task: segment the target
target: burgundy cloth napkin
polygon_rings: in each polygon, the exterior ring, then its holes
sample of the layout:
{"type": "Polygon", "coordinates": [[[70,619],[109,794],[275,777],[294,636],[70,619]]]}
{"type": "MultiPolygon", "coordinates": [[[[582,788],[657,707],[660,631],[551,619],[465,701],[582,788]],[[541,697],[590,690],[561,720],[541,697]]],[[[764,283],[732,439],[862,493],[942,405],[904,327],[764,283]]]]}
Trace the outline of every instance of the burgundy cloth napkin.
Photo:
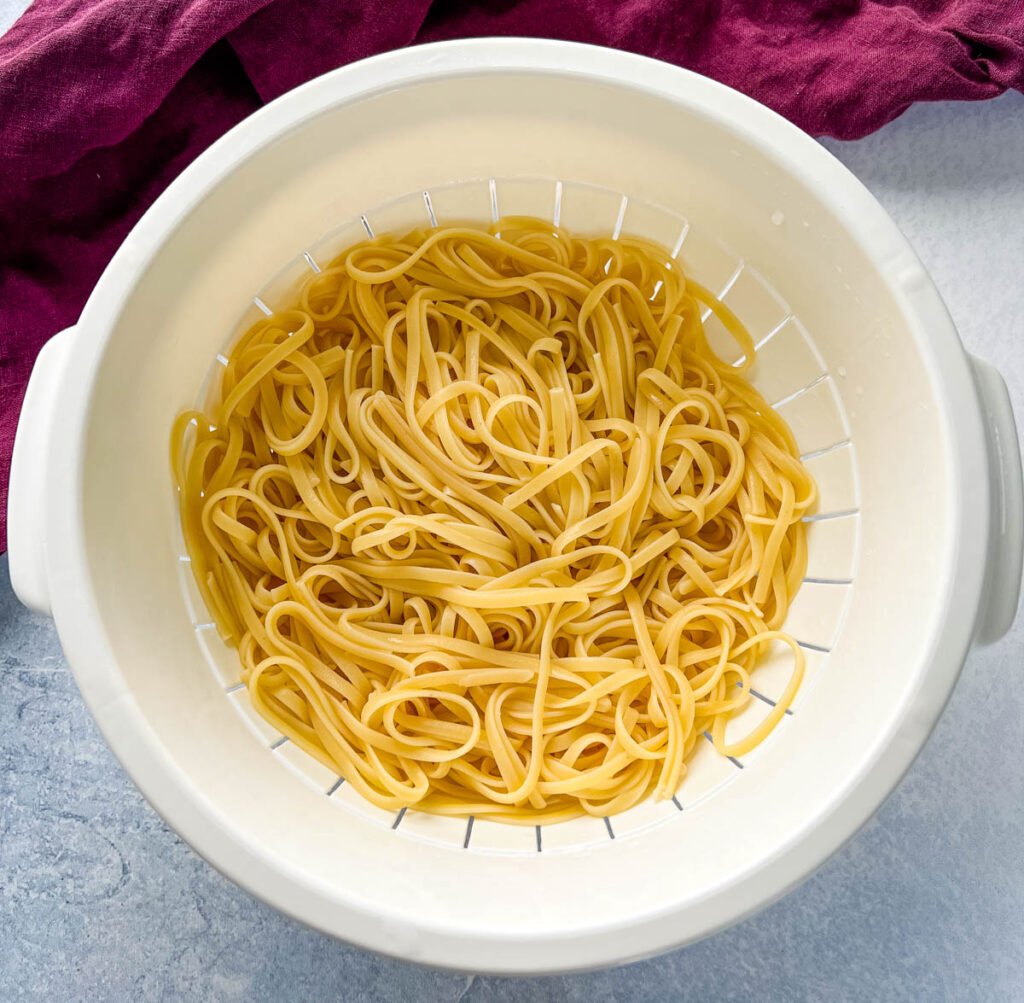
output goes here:
{"type": "Polygon", "coordinates": [[[33,360],[46,338],[74,322],[109,258],[141,214],[170,181],[211,142],[262,104],[316,75],[359,58],[412,43],[484,35],[541,36],[602,44],[654,56],[721,80],[776,109],[809,132],[846,138],[862,136],[894,118],[915,101],[990,98],[1009,88],[1024,89],[1024,2],[1017,0],[502,0],[144,0],[38,0],[0,41],[0,551],[5,547],[7,481],[17,417],[33,360]]]}

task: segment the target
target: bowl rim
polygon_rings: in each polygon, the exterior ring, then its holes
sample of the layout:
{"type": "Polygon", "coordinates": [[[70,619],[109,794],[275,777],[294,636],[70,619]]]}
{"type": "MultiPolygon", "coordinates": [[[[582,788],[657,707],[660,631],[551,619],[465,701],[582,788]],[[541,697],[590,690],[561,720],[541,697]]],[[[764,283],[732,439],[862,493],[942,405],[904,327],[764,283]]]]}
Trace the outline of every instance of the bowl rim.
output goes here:
{"type": "Polygon", "coordinates": [[[725,928],[777,900],[811,874],[871,817],[914,760],[946,703],[971,642],[982,592],[989,516],[990,472],[979,405],[966,354],[936,289],[899,229],[866,188],[831,154],[801,130],[751,98],[698,74],[649,58],[580,43],[512,38],[490,38],[429,44],[375,56],[325,74],[275,100],[236,126],[195,160],[150,207],[107,266],[83,312],[59,389],[64,430],[47,459],[46,558],[55,622],[76,681],[109,746],[152,806],[202,857],[253,895],[319,930],[376,951],[442,967],[513,974],[583,970],[653,955],[725,928]],[[386,90],[459,75],[512,71],[579,77],[641,91],[725,123],[799,179],[828,206],[871,261],[886,263],[882,274],[936,386],[950,406],[940,413],[951,483],[949,539],[943,542],[945,586],[914,692],[842,796],[789,841],[783,852],[714,895],[695,922],[688,902],[670,913],[629,920],[605,929],[570,931],[556,939],[519,941],[472,928],[441,928],[420,917],[396,935],[396,920],[302,880],[248,842],[190,788],[127,688],[101,617],[89,569],[83,506],[84,442],[93,387],[108,339],[139,278],[171,232],[220,181],[284,132],[332,108],[386,90]]]}

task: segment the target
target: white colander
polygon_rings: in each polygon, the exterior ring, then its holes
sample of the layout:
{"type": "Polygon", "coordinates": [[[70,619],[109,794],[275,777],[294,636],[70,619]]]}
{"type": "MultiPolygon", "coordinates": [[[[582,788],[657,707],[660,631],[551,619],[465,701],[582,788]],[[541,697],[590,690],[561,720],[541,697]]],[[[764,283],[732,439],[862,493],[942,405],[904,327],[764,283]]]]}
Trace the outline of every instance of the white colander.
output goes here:
{"type": "MultiPolygon", "coordinates": [[[[208,860],[258,896],[316,927],[379,951],[464,969],[516,972],[583,968],[640,957],[704,935],[760,908],[803,878],[867,819],[907,767],[937,719],[971,642],[997,639],[1014,616],[1021,573],[1022,488],[1018,447],[1005,386],[992,368],[967,356],[925,271],[884,211],[841,165],[801,132],[747,98],[690,73],[630,55],[564,43],[486,39],[406,50],[338,70],[284,97],[240,125],[189,168],[138,224],[101,279],[76,328],[50,341],[37,361],[17,438],[10,498],[10,567],[15,589],[29,606],[52,613],[78,683],[112,748],[153,805],[208,860]],[[192,583],[169,482],[168,435],[174,414],[198,400],[214,359],[242,324],[277,306],[298,277],[364,235],[430,222],[489,221],[501,213],[546,216],[579,233],[634,233],[663,242],[746,322],[760,348],[752,379],[789,422],[821,491],[820,511],[810,519],[808,575],[785,626],[806,647],[810,671],[796,703],[769,740],[742,760],[723,759],[706,743],[674,800],[647,803],[615,817],[530,828],[377,810],[257,717],[192,583]]],[[[758,697],[730,729],[748,731],[780,694],[790,671],[784,658],[769,657],[753,678],[758,697]]],[[[737,349],[709,317],[714,343],[727,356],[737,349]]]]}

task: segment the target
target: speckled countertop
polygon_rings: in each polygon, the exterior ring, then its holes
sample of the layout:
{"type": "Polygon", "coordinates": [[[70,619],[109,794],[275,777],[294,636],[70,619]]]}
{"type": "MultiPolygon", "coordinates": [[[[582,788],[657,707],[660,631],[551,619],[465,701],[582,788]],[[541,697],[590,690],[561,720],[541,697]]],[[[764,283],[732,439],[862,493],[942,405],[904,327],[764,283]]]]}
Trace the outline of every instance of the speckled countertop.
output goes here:
{"type": "MultiPolygon", "coordinates": [[[[869,1000],[1024,1000],[1024,622],[998,645],[972,653],[943,718],[914,767],[874,820],[804,886],[759,916],[709,940],[648,962],[595,974],[528,980],[464,976],[427,970],[345,946],[289,920],[230,884],[186,847],[148,807],[107,750],[81,701],[50,621],[23,611],[9,589],[6,558],[0,558],[0,1000],[387,1000],[438,1001],[869,1000]]],[[[913,242],[948,303],[968,348],[997,365],[1006,377],[1019,416],[1024,413],[1024,97],[1010,95],[988,104],[919,107],[866,141],[827,144],[878,196],[913,242]]]]}

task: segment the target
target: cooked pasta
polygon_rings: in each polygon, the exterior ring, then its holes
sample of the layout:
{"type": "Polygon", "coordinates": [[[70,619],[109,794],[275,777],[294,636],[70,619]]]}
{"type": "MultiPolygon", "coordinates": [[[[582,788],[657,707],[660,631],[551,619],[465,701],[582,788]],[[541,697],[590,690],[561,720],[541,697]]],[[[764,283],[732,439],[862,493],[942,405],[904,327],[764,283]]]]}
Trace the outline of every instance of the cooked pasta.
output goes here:
{"type": "Polygon", "coordinates": [[[304,281],[286,308],[254,324],[233,346],[207,409],[182,412],[171,435],[184,535],[199,589],[224,639],[236,648],[251,702],[265,719],[377,806],[532,824],[620,812],[649,797],[673,797],[704,732],[722,755],[741,756],[762,741],[789,707],[804,674],[801,648],[780,629],[806,568],[804,516],[817,496],[790,431],[745,377],[755,346],[737,317],[655,243],[633,238],[581,239],[539,220],[513,216],[489,228],[423,229],[358,243],[304,281]],[[793,670],[786,690],[761,723],[738,741],[726,741],[726,724],[747,705],[758,660],[775,641],[792,648],[793,670]],[[700,318],[706,306],[743,349],[743,361],[728,366],[711,350],[700,318]]]}

